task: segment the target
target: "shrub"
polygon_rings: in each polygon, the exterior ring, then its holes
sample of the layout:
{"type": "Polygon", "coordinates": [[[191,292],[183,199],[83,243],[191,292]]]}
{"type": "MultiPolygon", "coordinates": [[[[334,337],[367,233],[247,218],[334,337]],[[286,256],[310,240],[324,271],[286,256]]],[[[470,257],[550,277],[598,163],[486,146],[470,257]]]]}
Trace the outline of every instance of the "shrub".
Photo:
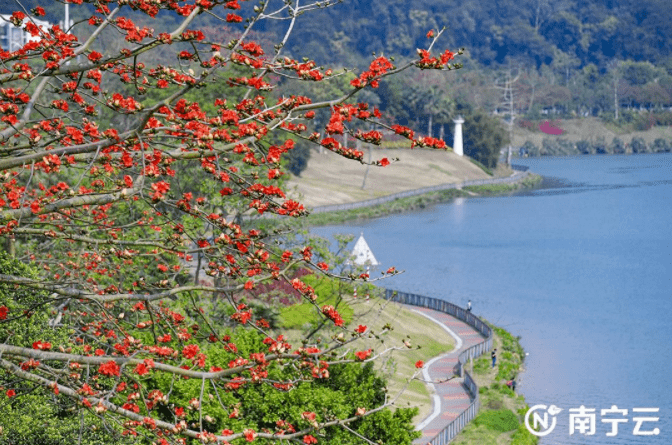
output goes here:
{"type": "Polygon", "coordinates": [[[668,126],[672,125],[672,113],[666,112],[661,112],[657,113],[654,113],[653,116],[655,120],[656,125],[663,126],[668,126]]]}
{"type": "Polygon", "coordinates": [[[538,443],[538,438],[530,433],[525,426],[522,424],[518,426],[517,431],[513,434],[512,439],[511,445],[534,445],[538,443]]]}
{"type": "Polygon", "coordinates": [[[477,416],[474,420],[474,424],[477,426],[483,425],[489,429],[500,432],[507,432],[516,429],[519,425],[518,418],[515,413],[508,409],[501,409],[499,410],[485,411],[477,416]]]}
{"type": "Polygon", "coordinates": [[[631,144],[632,152],[635,153],[644,153],[649,151],[649,150],[646,143],[642,138],[636,137],[631,140],[631,144]]]}
{"type": "Polygon", "coordinates": [[[621,154],[625,153],[625,145],[621,139],[617,137],[614,137],[611,144],[610,149],[611,152],[615,154],[621,154]]]}
{"type": "Polygon", "coordinates": [[[661,152],[670,152],[670,145],[667,140],[666,140],[662,138],[657,138],[654,142],[652,147],[652,151],[660,153],[661,152]]]}
{"type": "Polygon", "coordinates": [[[528,140],[524,143],[522,148],[523,148],[530,157],[536,157],[541,155],[540,150],[538,146],[537,146],[532,142],[528,140]]]}
{"type": "Polygon", "coordinates": [[[576,147],[578,151],[582,154],[593,154],[595,153],[595,149],[591,143],[589,141],[585,140],[581,140],[576,143],[576,147]]]}

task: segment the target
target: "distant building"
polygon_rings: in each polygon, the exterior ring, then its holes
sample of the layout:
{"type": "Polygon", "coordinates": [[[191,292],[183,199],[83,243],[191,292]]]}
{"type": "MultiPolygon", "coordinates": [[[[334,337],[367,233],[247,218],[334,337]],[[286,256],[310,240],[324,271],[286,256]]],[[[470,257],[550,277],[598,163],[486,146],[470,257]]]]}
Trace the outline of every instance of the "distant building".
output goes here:
{"type": "MultiPolygon", "coordinates": [[[[0,14],[0,46],[3,50],[12,52],[21,49],[27,42],[40,40],[40,36],[33,36],[29,33],[25,32],[21,27],[14,26],[10,21],[11,15],[7,14],[0,14]]],[[[41,27],[45,30],[47,30],[52,26],[49,22],[32,18],[31,20],[35,23],[36,26],[41,27]]]]}

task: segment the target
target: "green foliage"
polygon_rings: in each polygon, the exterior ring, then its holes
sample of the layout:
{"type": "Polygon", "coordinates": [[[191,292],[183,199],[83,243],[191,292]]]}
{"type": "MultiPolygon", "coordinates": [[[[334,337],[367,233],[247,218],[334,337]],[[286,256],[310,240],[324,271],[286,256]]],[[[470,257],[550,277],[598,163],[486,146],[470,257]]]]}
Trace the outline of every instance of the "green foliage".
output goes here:
{"type": "Polygon", "coordinates": [[[35,388],[29,393],[8,400],[4,394],[0,394],[0,445],[23,445],[28,444],[51,445],[67,445],[78,443],[85,445],[125,444],[130,442],[118,436],[111,435],[109,430],[103,428],[98,418],[87,412],[77,413],[66,411],[65,406],[60,406],[53,395],[39,388],[35,388]]]}
{"type": "Polygon", "coordinates": [[[491,176],[493,176],[493,171],[482,164],[482,163],[475,159],[471,158],[470,157],[470,161],[474,164],[478,166],[480,168],[486,173],[491,176]]]}
{"type": "Polygon", "coordinates": [[[621,139],[617,137],[614,137],[611,144],[610,149],[611,152],[615,154],[621,154],[625,153],[625,145],[621,139]]]}
{"type": "Polygon", "coordinates": [[[393,412],[387,410],[376,413],[362,420],[359,428],[359,432],[366,437],[374,437],[379,438],[377,443],[388,444],[408,444],[412,443],[414,439],[418,438],[422,435],[420,431],[415,431],[412,422],[413,417],[417,414],[419,408],[400,408],[393,412]]]}
{"type": "Polygon", "coordinates": [[[655,152],[670,152],[672,149],[670,143],[666,140],[662,138],[657,138],[654,142],[652,147],[652,151],[655,152]]]}
{"type": "MultiPolygon", "coordinates": [[[[57,399],[50,391],[25,380],[21,380],[5,369],[0,370],[0,445],[42,444],[47,445],[64,445],[74,443],[80,438],[82,444],[93,445],[109,443],[111,439],[110,430],[103,430],[97,417],[85,412],[80,414],[70,409],[69,401],[57,399]],[[16,395],[10,398],[6,394],[7,389],[15,390],[16,395]],[[82,429],[80,420],[84,421],[87,427],[82,429]]],[[[11,343],[16,346],[31,347],[33,342],[39,340],[57,345],[66,342],[68,334],[63,328],[49,326],[51,312],[51,301],[46,293],[22,287],[16,288],[12,285],[0,282],[0,305],[8,308],[7,320],[0,320],[0,343],[5,343],[11,339],[11,343]]],[[[0,274],[28,277],[36,277],[36,270],[12,258],[6,252],[0,252],[0,274]]]]}
{"type": "Polygon", "coordinates": [[[552,137],[550,138],[544,138],[542,141],[542,147],[540,151],[541,155],[554,156],[561,156],[575,154],[577,153],[575,145],[570,141],[563,138],[552,137]]]}
{"type": "Polygon", "coordinates": [[[646,143],[642,138],[636,137],[631,140],[631,141],[630,145],[633,153],[644,153],[648,151],[650,151],[649,150],[646,143]]]}
{"type": "Polygon", "coordinates": [[[530,141],[526,141],[523,145],[522,149],[524,149],[528,156],[533,157],[539,156],[540,155],[540,151],[539,147],[532,142],[530,141]]]}
{"type": "Polygon", "coordinates": [[[524,424],[520,424],[517,429],[515,433],[513,434],[512,439],[511,445],[533,445],[537,444],[539,440],[538,437],[530,433],[524,424]]]}
{"type": "MultiPolygon", "coordinates": [[[[0,343],[4,343],[11,337],[12,345],[31,347],[33,342],[40,340],[57,344],[67,339],[67,333],[57,327],[53,328],[49,325],[51,305],[53,303],[45,292],[30,289],[23,287],[16,288],[13,284],[0,283],[0,305],[8,308],[7,320],[0,321],[0,343]]],[[[0,252],[0,274],[34,278],[38,275],[34,269],[12,258],[6,252],[0,252]]]]}
{"type": "MultiPolygon", "coordinates": [[[[424,0],[414,3],[411,9],[406,4],[393,2],[354,0],[346,5],[328,9],[318,23],[308,23],[288,45],[292,53],[317,57],[321,63],[337,54],[350,60],[368,56],[373,51],[409,55],[409,48],[423,47],[426,42],[425,34],[428,29],[449,25],[451,46],[469,41],[469,51],[480,64],[489,65],[511,59],[528,64],[552,64],[559,71],[566,67],[592,65],[600,68],[613,58],[664,62],[672,51],[672,43],[659,37],[672,34],[672,16],[665,2],[580,2],[572,0],[553,3],[529,1],[517,2],[509,0],[491,3],[468,0],[460,3],[461,10],[469,12],[456,16],[454,8],[445,8],[445,4],[434,0],[424,0]],[[352,11],[360,12],[355,18],[352,11]]],[[[283,30],[281,23],[272,23],[272,29],[279,35],[283,30]]]]}
{"type": "Polygon", "coordinates": [[[489,168],[495,168],[499,157],[500,149],[509,143],[508,135],[501,122],[497,118],[493,117],[482,111],[478,110],[469,113],[464,116],[464,153],[478,161],[489,168]]]}
{"type": "Polygon", "coordinates": [[[576,142],[576,147],[580,154],[594,154],[594,149],[592,145],[589,141],[585,140],[581,140],[576,142]]]}
{"type": "MultiPolygon", "coordinates": [[[[299,382],[289,391],[279,391],[268,384],[248,384],[235,392],[214,391],[210,385],[202,386],[202,381],[195,379],[175,379],[170,376],[158,373],[153,377],[154,383],[166,391],[171,390],[171,402],[185,406],[193,399],[199,399],[203,390],[203,415],[208,415],[211,420],[203,423],[204,430],[215,432],[227,428],[235,430],[251,428],[258,432],[264,428],[274,429],[276,420],[280,418],[300,428],[308,427],[309,423],[302,418],[302,412],[309,411],[316,413],[318,423],[335,417],[344,418],[354,416],[357,407],[370,408],[384,403],[386,382],[377,375],[371,361],[363,365],[356,363],[345,363],[329,366],[329,379],[319,379],[312,383],[299,382]],[[229,417],[244,400],[245,410],[239,412],[240,417],[229,417]]],[[[419,435],[414,430],[411,421],[417,409],[406,409],[402,408],[393,413],[387,409],[355,422],[349,426],[363,436],[380,438],[385,443],[410,444],[419,435]]],[[[225,351],[219,344],[214,344],[205,351],[208,357],[208,365],[224,366],[237,356],[247,357],[252,352],[262,350],[264,336],[256,331],[239,329],[231,333],[231,340],[238,348],[238,354],[225,351]]],[[[319,443],[332,444],[359,444],[350,434],[340,427],[326,428],[319,443]]],[[[282,380],[288,377],[283,367],[274,362],[268,369],[270,380],[282,380]]],[[[198,410],[187,410],[185,419],[190,423],[200,421],[198,410]]],[[[167,421],[172,414],[167,413],[167,421]]]]}
{"type": "Polygon", "coordinates": [[[519,425],[518,418],[511,410],[505,409],[499,410],[491,410],[480,413],[474,420],[474,424],[478,426],[483,425],[492,430],[500,432],[507,432],[518,428],[519,425]]]}
{"type": "MultiPolygon", "coordinates": [[[[474,361],[474,372],[481,375],[486,374],[490,371],[491,366],[491,362],[490,358],[485,355],[481,356],[481,357],[474,361]]],[[[483,387],[486,388],[488,387],[483,387]]]]}
{"type": "MultiPolygon", "coordinates": [[[[318,297],[316,304],[320,307],[327,305],[331,305],[337,308],[343,319],[345,324],[351,323],[354,310],[342,301],[341,296],[345,294],[352,295],[353,291],[353,287],[342,282],[324,276],[310,275],[303,277],[303,281],[308,285],[314,288],[315,292],[318,297]]],[[[295,305],[285,307],[281,309],[279,314],[281,327],[289,329],[299,329],[308,324],[314,325],[322,321],[322,317],[315,305],[308,302],[302,302],[295,305]]],[[[358,292],[363,292],[365,288],[359,287],[358,292]]]]}

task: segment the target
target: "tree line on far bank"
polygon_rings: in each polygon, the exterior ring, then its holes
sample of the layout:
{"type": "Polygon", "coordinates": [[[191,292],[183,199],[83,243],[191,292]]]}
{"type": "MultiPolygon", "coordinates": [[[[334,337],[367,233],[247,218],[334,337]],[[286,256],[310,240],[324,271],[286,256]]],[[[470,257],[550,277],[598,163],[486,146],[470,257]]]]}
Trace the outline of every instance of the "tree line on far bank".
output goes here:
{"type": "Polygon", "coordinates": [[[542,140],[541,147],[528,140],[520,149],[519,154],[523,156],[558,156],[588,154],[607,154],[668,153],[672,151],[672,144],[667,140],[663,138],[657,138],[651,143],[647,144],[643,138],[635,137],[628,142],[618,137],[614,137],[610,143],[604,137],[599,137],[592,141],[583,139],[578,141],[572,141],[565,138],[557,138],[549,137],[542,140]]]}

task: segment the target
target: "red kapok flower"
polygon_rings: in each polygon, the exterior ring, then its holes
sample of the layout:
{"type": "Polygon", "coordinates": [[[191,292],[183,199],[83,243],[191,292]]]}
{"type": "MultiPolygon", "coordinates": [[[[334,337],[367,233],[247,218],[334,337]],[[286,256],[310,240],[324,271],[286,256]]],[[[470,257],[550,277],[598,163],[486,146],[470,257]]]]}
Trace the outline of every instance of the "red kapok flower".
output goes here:
{"type": "Polygon", "coordinates": [[[88,59],[93,62],[97,62],[98,61],[102,58],[102,54],[98,52],[94,51],[93,51],[88,55],[88,59]]]}
{"type": "Polygon", "coordinates": [[[198,345],[192,344],[193,345],[188,345],[183,348],[182,353],[185,358],[189,359],[193,358],[196,354],[200,352],[200,349],[198,345]]]}
{"type": "Polygon", "coordinates": [[[418,360],[415,364],[415,367],[419,369],[423,367],[424,366],[424,362],[422,360],[418,360]]]}
{"type": "Polygon", "coordinates": [[[118,364],[112,360],[101,365],[100,366],[98,370],[99,373],[108,376],[119,376],[120,372],[120,368],[118,364]]]}
{"type": "Polygon", "coordinates": [[[245,438],[248,442],[252,442],[256,437],[257,435],[255,431],[251,429],[245,429],[243,432],[243,434],[245,438]]]}
{"type": "Polygon", "coordinates": [[[355,352],[355,356],[356,356],[358,360],[364,360],[370,356],[372,351],[371,349],[367,349],[369,350],[355,352]]]}

